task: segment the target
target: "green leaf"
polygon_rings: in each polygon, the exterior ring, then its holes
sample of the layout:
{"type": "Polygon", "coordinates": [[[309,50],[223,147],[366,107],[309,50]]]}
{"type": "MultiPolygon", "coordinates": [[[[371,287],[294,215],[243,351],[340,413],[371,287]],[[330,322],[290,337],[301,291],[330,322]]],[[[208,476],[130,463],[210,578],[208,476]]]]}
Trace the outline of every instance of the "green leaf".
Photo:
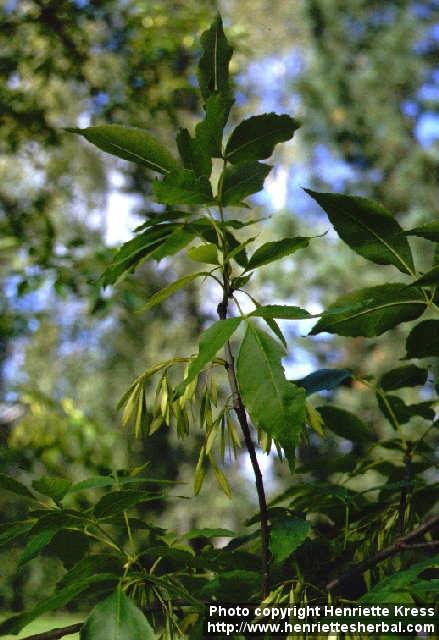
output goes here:
{"type": "Polygon", "coordinates": [[[32,609],[11,617],[7,619],[0,624],[0,635],[17,634],[28,624],[38,617],[45,613],[63,608],[70,602],[92,585],[100,582],[104,582],[114,578],[114,576],[102,573],[98,573],[94,575],[74,583],[58,591],[52,595],[39,603],[32,609]]]}
{"type": "Polygon", "coordinates": [[[31,538],[22,553],[19,559],[18,564],[19,568],[35,557],[49,544],[57,532],[59,528],[53,528],[42,531],[31,538]]]}
{"type": "Polygon", "coordinates": [[[293,237],[289,238],[285,238],[279,241],[269,242],[264,244],[258,248],[250,259],[247,267],[247,271],[251,270],[270,263],[293,253],[302,248],[306,248],[312,238],[308,237],[293,237]]]}
{"type": "Polygon", "coordinates": [[[152,640],[156,637],[153,630],[144,615],[136,606],[132,600],[126,597],[119,587],[115,592],[95,607],[85,622],[80,633],[80,640],[152,640]]]}
{"type": "Polygon", "coordinates": [[[414,274],[414,265],[410,247],[401,227],[392,215],[381,205],[371,200],[364,198],[348,196],[342,194],[318,193],[308,189],[304,190],[324,209],[341,239],[363,257],[378,264],[392,264],[405,274],[414,274]]]}
{"type": "Polygon", "coordinates": [[[180,228],[175,230],[172,234],[165,238],[163,243],[149,253],[148,254],[145,259],[153,259],[159,262],[162,259],[174,255],[187,246],[194,238],[194,234],[184,228],[180,228]]]}
{"type": "Polygon", "coordinates": [[[76,128],[70,128],[66,130],[83,136],[90,142],[102,150],[123,159],[131,161],[163,174],[167,174],[178,166],[176,161],[164,146],[142,129],[117,125],[100,125],[82,129],[76,128]]]}
{"type": "Polygon", "coordinates": [[[274,318],[264,317],[263,318],[264,320],[267,325],[280,341],[285,348],[287,348],[287,343],[285,337],[280,328],[278,324],[274,318]]]}
{"type": "Polygon", "coordinates": [[[291,320],[300,319],[306,319],[312,317],[306,310],[296,306],[280,305],[267,305],[265,306],[259,306],[248,315],[253,316],[265,318],[287,319],[291,320]]]}
{"type": "Polygon", "coordinates": [[[171,205],[179,204],[212,204],[214,201],[210,182],[207,176],[199,176],[193,171],[185,169],[171,171],[163,180],[155,180],[153,184],[153,191],[159,203],[171,205]]]}
{"type": "Polygon", "coordinates": [[[32,482],[33,488],[40,493],[51,498],[55,503],[59,504],[71,487],[71,482],[62,478],[58,478],[44,477],[44,476],[32,482]]]}
{"type": "Polygon", "coordinates": [[[303,389],[296,387],[286,380],[281,360],[284,354],[283,350],[277,342],[265,333],[248,323],[246,333],[241,345],[237,362],[237,378],[244,403],[254,424],[275,439],[284,449],[291,466],[294,458],[294,451],[296,443],[305,421],[305,393],[303,389]]]}
{"type": "Polygon", "coordinates": [[[391,424],[394,429],[398,429],[399,425],[407,423],[414,417],[419,416],[427,420],[433,420],[435,415],[434,411],[431,407],[431,401],[407,405],[400,397],[386,394],[384,398],[381,394],[377,394],[378,405],[382,413],[391,424]]]}
{"type": "Polygon", "coordinates": [[[328,405],[317,407],[317,410],[323,419],[326,427],[339,436],[352,441],[361,443],[368,444],[376,440],[376,436],[366,424],[359,418],[355,415],[343,409],[328,405]]]}
{"type": "Polygon", "coordinates": [[[411,331],[406,342],[406,358],[415,358],[434,357],[439,356],[439,320],[425,320],[416,325],[411,331]]]}
{"type": "Polygon", "coordinates": [[[0,488],[7,491],[11,492],[22,497],[28,498],[34,500],[36,500],[35,496],[27,489],[27,487],[10,476],[0,473],[0,488]]]}
{"type": "Polygon", "coordinates": [[[200,39],[203,52],[199,62],[198,77],[199,85],[202,97],[206,100],[212,94],[218,92],[228,96],[230,92],[229,79],[229,63],[233,53],[233,49],[228,42],[224,33],[222,19],[218,13],[210,28],[203,33],[200,39]]]}
{"type": "Polygon", "coordinates": [[[434,286],[439,285],[439,265],[434,266],[434,267],[412,283],[412,286],[434,286]]]}
{"type": "Polygon", "coordinates": [[[73,493],[81,491],[109,486],[113,486],[115,482],[114,478],[109,476],[96,476],[79,482],[71,486],[68,493],[73,493]]]}
{"type": "Polygon", "coordinates": [[[221,178],[221,188],[218,196],[224,206],[240,205],[242,200],[247,197],[262,190],[265,179],[270,171],[272,166],[256,162],[228,166],[224,171],[221,178]]]}
{"type": "Polygon", "coordinates": [[[90,537],[77,530],[65,530],[57,532],[47,546],[47,550],[50,554],[54,555],[60,559],[66,569],[72,568],[75,564],[81,560],[88,551],[90,547],[90,537]]]}
{"type": "Polygon", "coordinates": [[[426,307],[425,300],[420,290],[412,289],[401,283],[393,283],[362,289],[340,297],[325,311],[319,321],[313,328],[309,335],[315,335],[323,331],[345,336],[362,336],[371,337],[379,335],[401,323],[416,319],[423,313],[426,307]]]}
{"type": "Polygon", "coordinates": [[[181,537],[184,539],[190,540],[199,537],[213,538],[220,537],[230,537],[232,538],[237,534],[228,529],[218,528],[203,528],[201,529],[193,529],[188,532],[181,537]]]}
{"type": "Polygon", "coordinates": [[[89,578],[99,573],[103,573],[109,575],[114,575],[116,582],[123,573],[124,556],[120,557],[113,554],[105,553],[90,555],[83,558],[72,567],[61,579],[57,584],[58,589],[62,589],[89,578]]]}
{"type": "Polygon", "coordinates": [[[176,139],[177,144],[180,156],[186,169],[193,171],[198,176],[204,176],[209,177],[212,170],[212,164],[210,156],[206,152],[204,147],[200,144],[198,140],[191,137],[187,129],[180,129],[176,139]]]}
{"type": "Polygon", "coordinates": [[[410,364],[390,370],[381,377],[380,384],[381,388],[386,391],[390,391],[406,387],[411,387],[420,385],[424,385],[427,380],[428,374],[428,370],[415,366],[417,365],[410,364]]]}
{"type": "Polygon", "coordinates": [[[32,529],[34,523],[22,522],[12,522],[0,525],[0,546],[3,546],[12,542],[19,540],[27,533],[32,529]]]}
{"type": "Polygon", "coordinates": [[[182,277],[154,294],[148,301],[139,311],[144,311],[163,301],[171,295],[191,282],[197,278],[201,276],[206,276],[209,274],[205,272],[199,272],[182,277]]]}
{"type": "Polygon", "coordinates": [[[412,582],[416,580],[421,572],[430,567],[439,565],[439,554],[438,554],[413,565],[407,569],[398,572],[382,580],[377,584],[367,593],[358,600],[362,603],[380,603],[395,602],[395,594],[398,595],[401,591],[406,589],[412,582]]]}
{"type": "Polygon", "coordinates": [[[138,265],[149,257],[153,256],[154,251],[158,250],[171,237],[171,245],[174,241],[173,234],[180,229],[180,225],[173,223],[168,224],[162,224],[146,230],[122,245],[115,254],[110,265],[104,272],[101,277],[101,281],[104,286],[112,284],[121,276],[128,271],[132,271],[138,265]]]}
{"type": "Polygon", "coordinates": [[[163,496],[156,494],[151,494],[150,492],[142,491],[136,491],[123,490],[119,491],[114,491],[103,496],[94,507],[94,515],[99,518],[105,518],[129,509],[139,504],[159,499],[163,496]]]}
{"type": "Polygon", "coordinates": [[[270,529],[270,550],[273,555],[275,562],[282,562],[292,554],[297,548],[301,546],[308,536],[310,528],[310,523],[304,520],[297,518],[284,518],[275,522],[270,529]]]}
{"type": "Polygon", "coordinates": [[[292,381],[297,385],[304,388],[307,396],[311,395],[320,391],[331,391],[344,383],[349,382],[352,378],[352,372],[347,369],[328,369],[324,368],[316,371],[299,380],[292,381]]]}
{"type": "Polygon", "coordinates": [[[424,238],[433,242],[439,242],[439,221],[435,221],[419,226],[412,229],[404,232],[405,236],[415,236],[424,238]]]}
{"type": "Polygon", "coordinates": [[[219,264],[217,249],[216,245],[212,243],[206,243],[204,244],[190,248],[187,252],[188,257],[193,260],[199,262],[216,265],[219,264]]]}
{"type": "Polygon", "coordinates": [[[195,137],[199,147],[211,158],[218,158],[222,157],[222,144],[223,130],[227,122],[231,108],[233,104],[233,100],[225,94],[216,92],[209,96],[205,106],[206,111],[204,120],[197,124],[195,131],[195,137]]]}
{"type": "Polygon", "coordinates": [[[188,369],[186,377],[175,389],[175,398],[180,396],[188,384],[197,377],[204,367],[214,358],[217,353],[231,337],[238,327],[241,321],[240,317],[235,318],[231,318],[214,322],[209,328],[202,333],[199,344],[199,349],[197,357],[191,363],[188,369]]]}
{"type": "Polygon", "coordinates": [[[292,138],[295,132],[300,125],[297,121],[287,115],[278,115],[274,113],[269,113],[261,115],[250,117],[239,124],[232,133],[227,143],[225,154],[226,159],[233,164],[262,160],[271,156],[277,143],[284,142],[292,138]]]}

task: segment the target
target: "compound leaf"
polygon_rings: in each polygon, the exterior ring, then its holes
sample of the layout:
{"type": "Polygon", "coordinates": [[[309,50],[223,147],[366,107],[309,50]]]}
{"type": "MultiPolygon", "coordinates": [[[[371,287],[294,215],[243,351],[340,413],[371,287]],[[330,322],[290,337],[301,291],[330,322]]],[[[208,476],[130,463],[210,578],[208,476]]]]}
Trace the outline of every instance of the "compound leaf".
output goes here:
{"type": "Polygon", "coordinates": [[[237,165],[228,166],[223,173],[221,180],[221,188],[219,196],[223,205],[240,205],[243,199],[262,190],[265,179],[270,171],[271,166],[257,162],[250,162],[237,165]]]}

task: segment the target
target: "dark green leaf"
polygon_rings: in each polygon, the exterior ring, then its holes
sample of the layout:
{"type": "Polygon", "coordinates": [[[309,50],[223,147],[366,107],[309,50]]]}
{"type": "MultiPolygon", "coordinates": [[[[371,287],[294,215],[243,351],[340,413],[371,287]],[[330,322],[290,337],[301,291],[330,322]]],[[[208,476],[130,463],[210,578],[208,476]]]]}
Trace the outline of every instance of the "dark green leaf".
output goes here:
{"type": "Polygon", "coordinates": [[[114,593],[96,606],[91,613],[85,622],[81,630],[80,636],[80,640],[154,640],[156,635],[143,614],[136,606],[132,600],[126,597],[119,587],[114,593]]]}
{"type": "Polygon", "coordinates": [[[233,537],[237,534],[228,529],[216,528],[215,529],[209,528],[204,528],[200,529],[193,529],[187,533],[182,536],[185,539],[191,540],[191,539],[199,537],[213,538],[220,537],[233,537]]]}
{"type": "Polygon", "coordinates": [[[80,531],[74,530],[58,531],[46,547],[47,553],[54,555],[60,559],[66,569],[70,569],[83,558],[88,551],[90,546],[90,537],[80,531]]]}
{"type": "Polygon", "coordinates": [[[0,525],[0,547],[5,545],[19,540],[28,532],[32,529],[34,523],[18,522],[13,522],[0,525]]]}
{"type": "Polygon", "coordinates": [[[99,573],[74,583],[58,591],[52,595],[39,603],[32,609],[11,617],[7,619],[0,624],[0,635],[17,634],[28,624],[41,615],[48,612],[64,608],[70,602],[92,585],[98,583],[114,579],[114,576],[103,573],[99,573]]]}
{"type": "Polygon", "coordinates": [[[274,318],[267,317],[263,317],[264,320],[267,325],[280,341],[285,348],[287,348],[287,343],[285,337],[278,324],[274,318]]]}
{"type": "Polygon", "coordinates": [[[352,379],[352,371],[345,369],[320,369],[310,374],[299,380],[292,381],[297,385],[304,388],[307,396],[308,396],[320,391],[330,391],[347,382],[352,379]]]}
{"type": "Polygon", "coordinates": [[[425,273],[419,278],[412,283],[412,286],[434,286],[439,285],[439,265],[435,265],[432,269],[425,273]]]}
{"type": "Polygon", "coordinates": [[[198,272],[183,277],[174,282],[155,293],[141,309],[143,311],[148,309],[164,300],[174,293],[188,284],[198,277],[209,275],[205,272],[198,272]]]}
{"type": "Polygon", "coordinates": [[[40,493],[53,499],[55,503],[59,503],[70,489],[71,485],[70,481],[62,478],[42,477],[32,482],[33,488],[40,493]]]}
{"type": "Polygon", "coordinates": [[[201,336],[199,344],[199,349],[197,357],[190,364],[186,377],[175,390],[175,397],[180,396],[188,384],[197,377],[204,367],[214,358],[217,353],[231,337],[238,327],[241,321],[240,317],[235,318],[231,318],[214,322],[201,336]]]}
{"type": "Polygon", "coordinates": [[[228,42],[224,33],[221,15],[217,15],[210,28],[203,33],[201,37],[201,44],[203,52],[199,62],[198,79],[202,97],[207,100],[211,94],[219,92],[227,96],[230,94],[229,77],[229,62],[233,52],[233,49],[228,42]]]}
{"type": "Polygon", "coordinates": [[[272,166],[256,162],[228,166],[223,173],[221,180],[220,199],[223,206],[240,205],[243,199],[262,190],[265,179],[270,171],[272,166]]]}
{"type": "Polygon", "coordinates": [[[115,491],[107,494],[101,498],[94,508],[94,515],[99,518],[104,518],[121,512],[130,509],[138,504],[160,499],[160,495],[154,494],[144,491],[135,491],[124,490],[120,491],[115,491]]]}
{"type": "Polygon", "coordinates": [[[341,239],[347,243],[351,248],[365,258],[379,264],[392,264],[404,273],[414,274],[414,266],[410,247],[401,227],[392,215],[381,205],[371,200],[364,198],[348,196],[342,194],[318,193],[308,189],[304,190],[324,209],[341,239]]]}
{"type": "Polygon", "coordinates": [[[50,542],[54,536],[57,532],[58,528],[53,528],[41,532],[32,537],[26,546],[22,553],[18,562],[18,566],[20,567],[38,555],[42,549],[44,549],[50,542]]]}
{"type": "Polygon", "coordinates": [[[207,154],[209,158],[222,157],[222,145],[223,129],[227,122],[231,108],[234,101],[222,93],[214,93],[208,99],[205,106],[206,111],[204,120],[197,124],[195,131],[195,136],[199,146],[207,154]]]}
{"type": "Polygon", "coordinates": [[[439,242],[439,221],[434,221],[424,225],[416,227],[410,230],[403,232],[406,234],[404,235],[421,237],[434,242],[439,242]]]}
{"type": "Polygon", "coordinates": [[[58,589],[63,589],[76,583],[89,578],[99,573],[103,573],[107,575],[113,575],[116,581],[123,573],[124,556],[120,557],[106,553],[101,554],[89,555],[83,558],[65,574],[57,584],[58,589]]]}
{"type": "Polygon", "coordinates": [[[378,394],[377,396],[378,405],[383,414],[396,430],[399,425],[407,423],[414,417],[419,416],[427,420],[433,420],[435,415],[434,411],[431,407],[431,402],[429,401],[408,405],[398,396],[390,395],[385,394],[385,398],[378,394]]]}
{"type": "Polygon", "coordinates": [[[324,421],[326,427],[338,435],[354,442],[358,442],[367,444],[376,440],[376,436],[366,424],[359,418],[355,415],[343,409],[328,405],[317,407],[317,409],[324,421]]]}
{"type": "Polygon", "coordinates": [[[179,225],[174,223],[162,224],[146,230],[122,245],[118,251],[116,252],[110,265],[101,276],[101,280],[103,285],[113,284],[119,277],[128,271],[131,271],[142,262],[152,256],[154,251],[159,249],[167,240],[168,238],[172,238],[175,231],[179,230],[179,225]]]}
{"type": "Polygon", "coordinates": [[[281,562],[287,558],[300,546],[301,546],[308,536],[310,528],[309,522],[298,518],[284,518],[275,522],[271,528],[270,533],[270,550],[273,555],[275,562],[281,562]]]}
{"type": "Polygon", "coordinates": [[[7,474],[0,473],[0,488],[4,490],[8,491],[20,496],[36,500],[35,496],[27,489],[27,487],[10,476],[5,475],[7,474]]]}
{"type": "Polygon", "coordinates": [[[324,313],[309,335],[315,335],[323,331],[346,336],[363,336],[370,337],[379,335],[401,323],[416,319],[422,314],[426,307],[425,300],[420,290],[412,289],[401,283],[393,283],[362,289],[338,298],[324,313]]]}
{"type": "Polygon", "coordinates": [[[299,123],[288,115],[278,115],[274,113],[270,113],[257,116],[250,117],[239,124],[232,133],[227,143],[225,154],[226,159],[233,164],[262,160],[271,156],[277,143],[284,142],[292,138],[296,129],[300,126],[299,123]]]}
{"type": "Polygon", "coordinates": [[[163,243],[149,253],[146,257],[148,259],[152,259],[159,261],[164,258],[174,255],[187,246],[191,242],[194,237],[194,234],[184,228],[176,229],[176,230],[163,241],[163,243]]]}
{"type": "Polygon", "coordinates": [[[259,247],[251,257],[246,270],[251,270],[270,263],[293,253],[302,248],[306,248],[312,238],[308,237],[293,237],[291,238],[285,238],[279,241],[268,242],[259,247]]]}
{"type": "Polygon", "coordinates": [[[198,140],[191,137],[187,129],[180,129],[176,139],[179,153],[185,168],[192,171],[198,176],[204,176],[209,177],[212,170],[212,164],[210,156],[206,152],[204,147],[200,144],[198,140]]]}
{"type": "Polygon", "coordinates": [[[117,125],[100,125],[82,129],[74,128],[66,129],[69,131],[84,136],[87,140],[106,152],[116,156],[145,166],[160,173],[167,174],[178,166],[176,161],[163,145],[157,141],[142,129],[117,125]]]}
{"type": "Polygon", "coordinates": [[[246,334],[240,348],[237,364],[237,375],[240,389],[244,403],[254,424],[274,438],[284,449],[291,466],[296,442],[305,422],[305,393],[303,389],[296,387],[286,380],[281,360],[284,354],[283,349],[268,335],[248,323],[246,334]]]}
{"type": "Polygon", "coordinates": [[[113,486],[115,482],[114,478],[109,476],[96,476],[79,482],[71,486],[68,493],[73,493],[81,491],[109,486],[113,486]]]}
{"type": "Polygon", "coordinates": [[[159,203],[171,205],[179,204],[212,204],[214,200],[210,183],[208,177],[204,176],[199,176],[193,171],[185,169],[171,171],[164,179],[154,181],[153,186],[153,190],[157,200],[159,203]]]}
{"type": "Polygon", "coordinates": [[[360,598],[360,603],[380,603],[395,602],[400,600],[395,599],[395,593],[398,597],[401,591],[405,591],[408,585],[418,578],[423,570],[434,566],[439,565],[439,554],[424,560],[409,567],[409,568],[395,573],[389,577],[383,579],[377,584],[367,593],[360,598]]]}
{"type": "Polygon", "coordinates": [[[416,325],[411,331],[406,342],[406,358],[415,358],[434,357],[439,356],[439,320],[425,320],[416,325]]]}
{"type": "Polygon", "coordinates": [[[312,317],[306,310],[296,306],[280,305],[268,305],[264,306],[259,306],[248,315],[265,318],[287,319],[291,320],[300,319],[306,319],[312,317]]]}
{"type": "Polygon", "coordinates": [[[383,375],[380,381],[380,385],[384,391],[390,391],[405,387],[411,387],[420,385],[424,385],[427,380],[428,370],[417,367],[416,365],[412,364],[396,368],[389,371],[383,375]]]}

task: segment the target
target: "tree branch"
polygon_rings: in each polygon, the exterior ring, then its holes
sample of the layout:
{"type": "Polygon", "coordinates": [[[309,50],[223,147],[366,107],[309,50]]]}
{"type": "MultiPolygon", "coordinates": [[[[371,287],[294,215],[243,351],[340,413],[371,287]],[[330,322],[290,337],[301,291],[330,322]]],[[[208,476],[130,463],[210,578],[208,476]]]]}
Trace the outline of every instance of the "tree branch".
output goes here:
{"type": "Polygon", "coordinates": [[[32,635],[25,638],[22,640],[58,640],[63,637],[67,635],[71,635],[77,633],[81,630],[83,624],[82,622],[60,628],[55,628],[49,631],[37,634],[32,635]]]}
{"type": "Polygon", "coordinates": [[[439,545],[439,541],[432,543],[410,544],[412,540],[416,539],[439,524],[439,514],[428,520],[416,529],[402,537],[398,538],[394,544],[381,551],[370,558],[356,565],[337,578],[328,583],[325,588],[329,591],[332,591],[343,583],[381,562],[386,559],[406,550],[419,548],[429,548],[439,545]]]}
{"type": "MultiPolygon", "coordinates": [[[[252,440],[251,433],[244,405],[240,393],[235,370],[234,359],[229,341],[225,344],[226,366],[230,387],[232,392],[234,409],[243,433],[245,443],[251,462],[255,478],[256,489],[258,496],[260,514],[261,536],[261,588],[262,600],[268,596],[270,588],[270,576],[269,565],[270,561],[269,546],[268,512],[263,479],[257,458],[255,446],[252,440]]],[[[217,309],[219,318],[226,319],[227,315],[230,288],[228,278],[225,270],[223,276],[223,298],[217,309]]]]}

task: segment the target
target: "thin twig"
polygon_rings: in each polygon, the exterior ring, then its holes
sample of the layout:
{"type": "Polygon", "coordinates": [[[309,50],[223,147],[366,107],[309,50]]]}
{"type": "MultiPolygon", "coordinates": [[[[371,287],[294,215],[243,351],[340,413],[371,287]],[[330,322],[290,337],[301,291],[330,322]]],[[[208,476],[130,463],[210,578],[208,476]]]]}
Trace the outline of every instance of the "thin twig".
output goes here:
{"type": "Polygon", "coordinates": [[[421,548],[425,548],[433,546],[427,543],[422,543],[422,547],[410,544],[412,540],[415,540],[434,527],[439,524],[439,514],[429,519],[416,529],[399,538],[395,543],[366,560],[353,567],[337,578],[328,583],[325,588],[329,591],[332,591],[343,583],[381,562],[386,559],[408,549],[421,548]]]}
{"type": "Polygon", "coordinates": [[[83,624],[82,622],[60,628],[55,628],[49,631],[37,634],[32,635],[25,638],[22,640],[58,640],[63,637],[67,635],[71,635],[77,633],[81,630],[83,624]]]}

